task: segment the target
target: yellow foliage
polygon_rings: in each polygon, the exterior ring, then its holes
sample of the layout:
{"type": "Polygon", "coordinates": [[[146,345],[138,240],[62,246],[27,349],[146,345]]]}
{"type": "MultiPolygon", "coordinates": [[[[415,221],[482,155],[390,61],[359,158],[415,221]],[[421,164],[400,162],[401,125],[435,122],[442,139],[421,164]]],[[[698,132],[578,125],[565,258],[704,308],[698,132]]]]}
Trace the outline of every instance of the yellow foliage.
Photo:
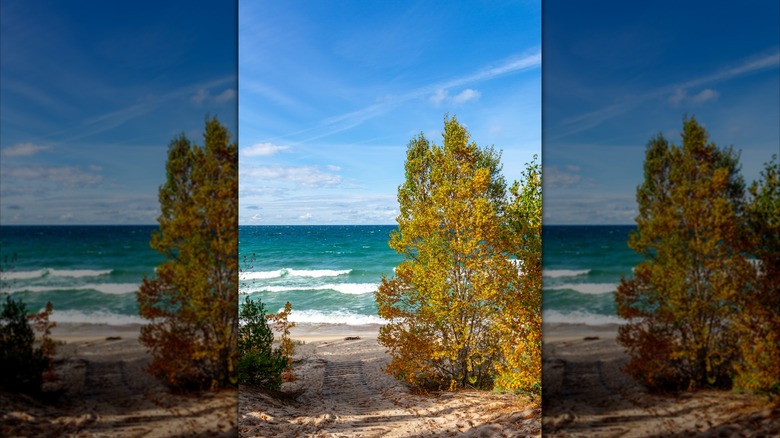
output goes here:
{"type": "Polygon", "coordinates": [[[387,372],[414,385],[444,389],[469,386],[488,388],[498,385],[501,389],[538,391],[541,377],[541,183],[538,165],[530,166],[522,193],[516,183],[508,201],[505,182],[500,174],[499,154],[491,148],[481,149],[469,139],[468,132],[454,118],[446,120],[442,147],[429,143],[422,134],[411,141],[407,150],[406,181],[399,188],[398,196],[401,212],[397,219],[399,227],[391,236],[390,246],[405,256],[392,279],[383,278],[376,295],[380,316],[389,322],[380,329],[379,342],[388,348],[392,356],[387,372]],[[511,256],[522,260],[523,273],[509,260],[511,256]]]}

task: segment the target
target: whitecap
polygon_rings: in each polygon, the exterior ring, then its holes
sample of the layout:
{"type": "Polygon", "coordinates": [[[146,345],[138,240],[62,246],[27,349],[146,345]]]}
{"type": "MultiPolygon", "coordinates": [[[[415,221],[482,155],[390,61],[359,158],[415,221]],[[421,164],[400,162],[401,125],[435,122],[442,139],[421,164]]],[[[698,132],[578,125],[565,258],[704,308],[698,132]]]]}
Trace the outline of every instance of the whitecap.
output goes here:
{"type": "Polygon", "coordinates": [[[336,311],[326,312],[315,310],[293,310],[289,316],[288,320],[292,322],[303,323],[321,323],[338,324],[355,325],[384,324],[388,322],[375,315],[363,315],[345,311],[336,311]]]}
{"type": "Polygon", "coordinates": [[[140,285],[133,283],[105,283],[103,284],[66,285],[56,286],[26,286],[13,289],[10,291],[11,293],[26,292],[36,292],[34,293],[57,291],[67,291],[94,290],[104,294],[115,295],[133,293],[139,289],[140,285]]]}
{"type": "Polygon", "coordinates": [[[597,325],[620,324],[626,323],[625,321],[616,315],[609,315],[595,314],[585,311],[575,311],[564,313],[553,310],[546,310],[542,312],[542,319],[543,323],[561,323],[578,324],[597,325]]]}
{"type": "Polygon", "coordinates": [[[615,292],[618,285],[613,283],[576,283],[574,284],[567,284],[544,287],[547,290],[573,290],[582,294],[595,295],[610,293],[615,292]]]}
{"type": "Polygon", "coordinates": [[[140,324],[144,324],[150,322],[137,315],[123,315],[114,313],[107,311],[101,311],[87,312],[72,310],[66,310],[62,311],[54,309],[50,317],[51,321],[63,323],[85,323],[115,325],[140,324]]]}
{"type": "Polygon", "coordinates": [[[314,291],[325,290],[332,290],[344,294],[358,295],[370,293],[376,291],[380,284],[372,283],[342,283],[340,284],[330,284],[315,286],[263,286],[242,292],[245,294],[257,292],[278,292],[299,291],[316,290],[314,291]]]}
{"type": "Polygon", "coordinates": [[[582,275],[586,275],[592,271],[589,269],[574,270],[568,269],[554,269],[546,270],[546,269],[542,271],[543,273],[543,277],[553,278],[568,277],[573,277],[582,275]]]}
{"type": "Polygon", "coordinates": [[[267,271],[245,272],[241,274],[239,278],[242,280],[260,280],[284,277],[305,277],[309,278],[332,277],[349,274],[352,270],[351,269],[343,270],[331,270],[327,269],[317,270],[302,270],[287,268],[282,268],[282,269],[267,271]]]}

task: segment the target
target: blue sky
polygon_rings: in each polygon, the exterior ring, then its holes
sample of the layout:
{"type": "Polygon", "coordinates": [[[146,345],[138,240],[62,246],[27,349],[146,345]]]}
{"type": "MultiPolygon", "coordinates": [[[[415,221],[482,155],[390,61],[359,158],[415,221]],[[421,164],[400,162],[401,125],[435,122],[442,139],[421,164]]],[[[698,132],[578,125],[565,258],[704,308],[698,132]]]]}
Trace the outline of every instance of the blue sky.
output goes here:
{"type": "Polygon", "coordinates": [[[507,181],[518,179],[527,162],[541,152],[541,5],[539,1],[443,2],[369,2],[361,1],[315,2],[308,1],[256,2],[240,0],[239,5],[239,150],[239,224],[393,224],[398,213],[397,188],[403,182],[406,145],[420,131],[439,145],[445,114],[456,115],[480,146],[492,145],[503,151],[502,160],[507,181]]]}
{"type": "Polygon", "coordinates": [[[714,2],[688,1],[624,2],[620,1],[572,2],[565,3],[548,1],[544,3],[543,28],[543,147],[544,157],[543,204],[545,224],[633,224],[637,213],[635,198],[636,187],[642,182],[645,145],[658,132],[679,146],[684,114],[693,115],[710,132],[710,139],[720,146],[732,145],[741,152],[742,174],[748,184],[758,178],[764,163],[780,152],[780,3],[775,1],[714,2]]]}
{"type": "Polygon", "coordinates": [[[0,224],[154,224],[159,213],[157,189],[164,182],[168,143],[182,131],[200,145],[206,114],[215,115],[235,134],[237,126],[237,5],[220,1],[113,2],[81,1],[40,1],[32,2],[2,0],[0,7],[1,32],[0,45],[0,224]]]}

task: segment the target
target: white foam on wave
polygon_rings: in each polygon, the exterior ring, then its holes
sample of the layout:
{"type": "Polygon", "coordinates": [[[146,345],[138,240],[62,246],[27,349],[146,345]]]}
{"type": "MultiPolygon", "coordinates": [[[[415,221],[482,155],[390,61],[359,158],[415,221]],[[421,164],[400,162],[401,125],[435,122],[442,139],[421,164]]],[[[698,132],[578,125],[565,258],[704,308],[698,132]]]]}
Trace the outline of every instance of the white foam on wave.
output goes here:
{"type": "Polygon", "coordinates": [[[384,324],[388,322],[380,318],[376,315],[362,315],[345,311],[340,311],[324,312],[316,310],[293,310],[288,319],[293,322],[304,323],[321,323],[338,324],[355,325],[384,324]]]}
{"type": "Polygon", "coordinates": [[[562,323],[579,324],[596,325],[619,324],[625,323],[625,320],[622,319],[615,315],[605,315],[595,314],[584,311],[576,311],[565,313],[553,310],[544,310],[542,313],[542,321],[545,323],[562,323]]]}
{"type": "Polygon", "coordinates": [[[596,295],[612,293],[616,291],[618,285],[613,283],[582,283],[578,284],[574,283],[575,284],[565,284],[546,287],[543,289],[552,290],[573,290],[583,294],[596,295]]]}
{"type": "Polygon", "coordinates": [[[46,268],[30,271],[7,272],[3,273],[3,278],[10,280],[27,280],[46,276],[53,277],[64,277],[73,278],[94,277],[104,275],[109,275],[113,270],[109,269],[105,270],[90,270],[86,269],[80,270],[66,270],[46,268]]]}
{"type": "Polygon", "coordinates": [[[104,294],[113,295],[132,293],[136,292],[140,286],[139,284],[131,283],[107,283],[103,284],[89,284],[79,285],[57,286],[28,286],[16,288],[11,290],[10,293],[27,292],[34,292],[38,293],[42,292],[61,291],[74,290],[72,291],[83,290],[94,290],[104,294]]]}
{"type": "Polygon", "coordinates": [[[589,269],[574,270],[566,269],[552,269],[548,270],[542,269],[543,277],[554,278],[569,277],[573,277],[582,275],[586,275],[592,271],[589,269]]]}
{"type": "Polygon", "coordinates": [[[139,324],[145,324],[149,322],[137,315],[121,315],[106,311],[98,311],[86,313],[81,311],[71,310],[60,311],[55,309],[52,313],[50,319],[55,322],[70,323],[86,323],[116,325],[139,324]]]}
{"type": "Polygon", "coordinates": [[[348,274],[353,271],[351,269],[343,270],[330,270],[326,269],[322,270],[300,270],[287,268],[277,270],[267,271],[247,272],[240,275],[240,280],[258,280],[285,277],[306,277],[310,278],[331,277],[348,274]]]}
{"type": "Polygon", "coordinates": [[[370,283],[343,283],[341,284],[330,284],[315,286],[263,286],[243,292],[245,294],[257,292],[284,292],[293,291],[316,290],[333,290],[343,294],[358,295],[370,293],[376,291],[380,284],[370,283]]]}

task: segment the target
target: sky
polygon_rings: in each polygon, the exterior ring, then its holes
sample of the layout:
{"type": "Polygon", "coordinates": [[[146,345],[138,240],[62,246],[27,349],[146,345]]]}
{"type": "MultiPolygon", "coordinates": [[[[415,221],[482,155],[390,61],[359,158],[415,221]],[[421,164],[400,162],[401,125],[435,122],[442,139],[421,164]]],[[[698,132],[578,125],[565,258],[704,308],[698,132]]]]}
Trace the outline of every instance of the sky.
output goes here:
{"type": "Polygon", "coordinates": [[[472,140],[482,147],[492,145],[502,152],[503,172],[508,182],[516,180],[536,153],[541,161],[541,1],[446,2],[442,1],[367,2],[363,1],[318,2],[305,1],[259,2],[239,0],[239,224],[393,224],[398,214],[397,189],[404,179],[404,162],[408,143],[419,133],[440,145],[445,115],[454,116],[470,130],[472,140]]]}
{"type": "Polygon", "coordinates": [[[237,5],[221,1],[112,2],[84,1],[1,1],[0,8],[0,224],[155,224],[159,214],[158,189],[164,182],[168,143],[182,131],[199,146],[203,144],[202,134],[207,115],[216,116],[235,135],[237,126],[237,5]]]}
{"type": "Polygon", "coordinates": [[[711,141],[721,147],[731,145],[741,153],[742,174],[747,184],[759,178],[761,171],[774,154],[780,154],[780,2],[751,0],[741,2],[665,1],[650,2],[597,1],[593,2],[544,2],[543,27],[543,218],[545,224],[633,224],[638,213],[635,200],[637,186],[642,183],[645,148],[649,140],[659,132],[676,145],[680,144],[684,116],[694,116],[709,132],[711,141]]]}

